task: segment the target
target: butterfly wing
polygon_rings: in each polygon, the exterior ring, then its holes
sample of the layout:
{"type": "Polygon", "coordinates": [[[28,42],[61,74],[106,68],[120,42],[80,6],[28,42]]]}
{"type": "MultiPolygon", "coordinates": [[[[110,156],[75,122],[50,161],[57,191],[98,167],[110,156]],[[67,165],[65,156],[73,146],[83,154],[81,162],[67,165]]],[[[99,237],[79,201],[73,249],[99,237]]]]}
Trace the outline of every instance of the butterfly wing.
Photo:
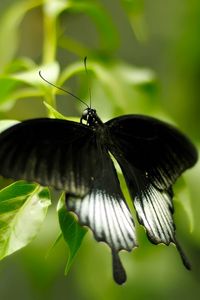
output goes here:
{"type": "Polygon", "coordinates": [[[169,245],[170,242],[175,243],[181,255],[183,262],[187,268],[190,268],[189,264],[176,239],[175,232],[175,226],[173,220],[172,185],[184,170],[194,165],[197,160],[197,153],[195,148],[187,138],[175,128],[165,123],[150,117],[134,115],[130,115],[113,119],[106,123],[109,129],[111,142],[109,148],[118,161],[122,169],[137,212],[139,222],[145,226],[149,238],[154,244],[163,243],[169,245]]]}
{"type": "Polygon", "coordinates": [[[137,115],[128,115],[113,119],[106,123],[108,127],[115,145],[127,161],[136,168],[147,173],[148,174],[149,180],[160,189],[165,189],[172,185],[185,169],[189,168],[195,164],[197,160],[197,152],[195,148],[186,136],[172,126],[166,123],[150,117],[137,115]]]}
{"type": "Polygon", "coordinates": [[[129,251],[137,245],[136,241],[134,224],[129,210],[125,202],[125,200],[121,190],[119,182],[113,163],[108,152],[103,148],[105,147],[99,145],[97,150],[98,162],[100,168],[94,177],[90,192],[85,196],[81,198],[73,195],[67,194],[66,199],[67,208],[77,214],[81,223],[81,224],[89,226],[92,230],[96,239],[99,241],[104,241],[109,245],[112,251],[113,261],[113,275],[116,282],[122,284],[126,279],[125,272],[119,259],[118,252],[123,249],[129,251]]]}
{"type": "Polygon", "coordinates": [[[61,189],[73,193],[83,195],[87,193],[91,184],[91,174],[95,173],[97,168],[96,145],[94,141],[94,132],[87,126],[74,122],[62,120],[45,118],[43,119],[36,119],[24,121],[16,125],[11,127],[0,134],[0,174],[7,178],[20,179],[24,179],[30,181],[35,181],[46,186],[52,186],[57,189],[61,189]]]}

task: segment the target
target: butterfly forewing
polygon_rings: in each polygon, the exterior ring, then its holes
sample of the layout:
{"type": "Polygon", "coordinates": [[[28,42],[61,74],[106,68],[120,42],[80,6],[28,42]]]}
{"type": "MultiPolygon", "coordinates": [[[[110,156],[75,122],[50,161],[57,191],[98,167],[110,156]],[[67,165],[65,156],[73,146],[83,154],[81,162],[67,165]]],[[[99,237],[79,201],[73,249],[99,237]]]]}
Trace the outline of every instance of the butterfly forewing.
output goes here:
{"type": "Polygon", "coordinates": [[[197,160],[197,152],[195,148],[186,136],[185,136],[172,126],[153,118],[139,115],[127,115],[110,120],[106,124],[109,128],[110,136],[112,140],[113,148],[113,152],[118,151],[117,156],[120,152],[127,162],[136,168],[145,172],[149,177],[150,181],[161,189],[167,188],[172,185],[184,170],[194,165],[197,160]]]}
{"type": "Polygon", "coordinates": [[[35,181],[43,185],[49,185],[59,189],[65,190],[72,193],[83,195],[88,192],[91,182],[91,178],[95,173],[98,168],[96,153],[96,143],[94,143],[94,133],[89,127],[78,123],[63,120],[53,119],[35,119],[22,122],[8,129],[0,135],[0,169],[1,175],[10,178],[23,179],[31,181],[35,181]]]}

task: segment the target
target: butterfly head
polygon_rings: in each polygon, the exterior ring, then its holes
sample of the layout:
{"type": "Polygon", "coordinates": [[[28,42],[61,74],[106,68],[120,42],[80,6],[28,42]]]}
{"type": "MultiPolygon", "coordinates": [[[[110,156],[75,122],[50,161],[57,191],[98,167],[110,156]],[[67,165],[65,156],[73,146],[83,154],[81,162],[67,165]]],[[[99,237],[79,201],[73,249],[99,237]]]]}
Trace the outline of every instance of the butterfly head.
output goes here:
{"type": "Polygon", "coordinates": [[[95,126],[101,123],[102,123],[102,122],[98,116],[95,109],[89,108],[89,107],[87,108],[83,111],[82,116],[80,122],[83,123],[83,120],[87,122],[85,123],[89,126],[95,126]]]}

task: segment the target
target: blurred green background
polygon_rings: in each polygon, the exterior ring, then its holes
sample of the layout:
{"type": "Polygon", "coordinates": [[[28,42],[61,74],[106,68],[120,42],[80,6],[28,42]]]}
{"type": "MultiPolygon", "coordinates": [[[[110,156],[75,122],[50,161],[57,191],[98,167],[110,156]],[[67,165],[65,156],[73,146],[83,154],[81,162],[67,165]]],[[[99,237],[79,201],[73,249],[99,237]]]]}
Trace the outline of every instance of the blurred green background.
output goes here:
{"type": "MultiPolygon", "coordinates": [[[[200,1],[170,0],[166,2],[159,0],[84,1],[50,0],[45,1],[31,0],[24,1],[0,0],[0,118],[21,120],[31,118],[51,115],[44,105],[43,100],[55,107],[65,115],[79,118],[84,107],[68,95],[55,95],[55,91],[45,85],[38,76],[38,70],[42,69],[43,75],[51,81],[63,84],[70,91],[88,101],[88,87],[83,65],[84,56],[88,56],[89,79],[92,92],[92,104],[104,121],[122,114],[138,113],[146,114],[170,121],[186,132],[200,149],[200,37],[200,1]]],[[[63,276],[68,250],[63,240],[47,255],[59,232],[55,200],[49,211],[44,223],[38,235],[30,245],[0,262],[0,299],[59,299],[97,300],[138,299],[200,299],[200,208],[199,193],[200,164],[198,164],[191,170],[187,171],[184,177],[185,185],[177,184],[175,188],[177,192],[175,198],[175,219],[178,237],[192,263],[192,272],[185,271],[174,246],[151,245],[141,227],[137,226],[140,247],[131,253],[121,254],[129,278],[124,286],[117,286],[112,279],[110,254],[107,246],[94,240],[90,231],[85,238],[83,244],[67,277],[63,276]]],[[[2,178],[1,185],[7,184],[2,178]]]]}

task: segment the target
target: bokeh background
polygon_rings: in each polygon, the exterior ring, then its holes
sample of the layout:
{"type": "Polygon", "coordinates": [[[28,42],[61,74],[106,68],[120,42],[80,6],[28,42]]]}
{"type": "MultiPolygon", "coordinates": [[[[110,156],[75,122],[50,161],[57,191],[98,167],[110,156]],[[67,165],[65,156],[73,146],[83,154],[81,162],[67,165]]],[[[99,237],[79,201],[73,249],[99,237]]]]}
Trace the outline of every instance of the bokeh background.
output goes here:
{"type": "MultiPolygon", "coordinates": [[[[160,0],[82,1],[52,0],[42,1],[0,0],[0,118],[20,120],[51,115],[43,104],[44,100],[55,107],[66,116],[80,117],[84,106],[68,95],[53,95],[51,87],[43,88],[38,73],[39,68],[49,80],[62,84],[70,91],[88,101],[88,80],[92,91],[92,106],[96,108],[102,119],[107,120],[118,115],[129,113],[147,114],[174,123],[186,133],[200,149],[200,1],[170,0],[166,2],[160,0]],[[87,54],[88,60],[89,79],[85,74],[82,60],[87,54]]],[[[117,286],[112,279],[110,253],[107,246],[94,240],[90,232],[86,235],[81,248],[67,277],[63,275],[68,252],[66,244],[62,240],[49,252],[59,232],[59,227],[56,210],[56,196],[38,235],[31,244],[0,262],[0,298],[21,300],[52,299],[104,300],[131,299],[200,299],[200,206],[199,195],[200,163],[191,170],[187,171],[183,179],[176,184],[175,211],[175,219],[178,237],[192,263],[192,272],[185,270],[173,245],[167,247],[163,245],[156,246],[149,243],[141,226],[137,226],[138,236],[140,247],[131,253],[123,252],[121,256],[127,272],[128,280],[124,286],[117,286]]],[[[6,185],[5,181],[1,178],[1,184],[6,185]]]]}

